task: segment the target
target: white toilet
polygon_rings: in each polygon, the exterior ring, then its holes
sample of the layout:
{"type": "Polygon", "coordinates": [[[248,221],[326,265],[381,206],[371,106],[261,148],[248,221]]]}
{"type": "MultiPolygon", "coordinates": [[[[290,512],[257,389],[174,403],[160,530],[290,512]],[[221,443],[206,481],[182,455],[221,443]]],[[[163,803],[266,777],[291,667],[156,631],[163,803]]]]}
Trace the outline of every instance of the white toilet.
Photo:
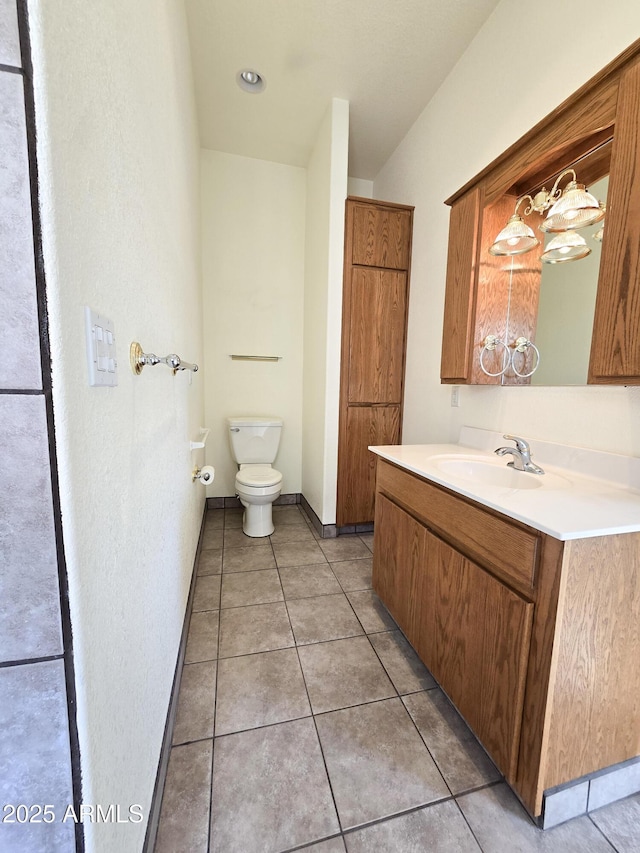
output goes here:
{"type": "Polygon", "coordinates": [[[239,467],[235,482],[236,493],[245,509],[243,520],[243,530],[246,535],[253,537],[269,536],[274,530],[272,519],[272,504],[281,493],[282,474],[271,466],[277,455],[283,423],[280,418],[256,417],[235,417],[227,419],[232,455],[239,467]]]}

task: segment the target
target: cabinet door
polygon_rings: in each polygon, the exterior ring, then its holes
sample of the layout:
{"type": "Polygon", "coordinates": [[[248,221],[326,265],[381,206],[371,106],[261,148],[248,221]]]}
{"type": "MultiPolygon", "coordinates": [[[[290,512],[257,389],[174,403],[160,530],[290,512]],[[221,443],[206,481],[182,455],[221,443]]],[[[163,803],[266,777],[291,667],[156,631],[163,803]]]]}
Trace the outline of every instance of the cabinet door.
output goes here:
{"type": "Polygon", "coordinates": [[[362,204],[354,203],[352,241],[352,253],[351,262],[356,265],[363,265],[402,270],[407,270],[409,266],[412,224],[411,211],[377,207],[373,204],[362,204]]]}
{"type": "Polygon", "coordinates": [[[423,618],[428,618],[422,607],[428,608],[430,600],[424,593],[423,586],[425,579],[425,548],[427,533],[425,528],[395,504],[379,493],[376,500],[374,553],[373,562],[373,587],[412,645],[418,645],[423,618]]]}
{"type": "Polygon", "coordinates": [[[349,406],[346,411],[344,436],[340,443],[338,459],[337,510],[337,522],[338,526],[371,522],[374,517],[376,470],[376,456],[368,450],[369,446],[398,444],[400,440],[400,406],[349,406]]]}
{"type": "Polygon", "coordinates": [[[515,781],[524,696],[525,681],[533,612],[533,607],[488,573],[432,534],[426,533],[426,562],[429,567],[425,590],[433,597],[431,618],[423,619],[419,649],[432,672],[509,781],[515,781]]]}
{"type": "Polygon", "coordinates": [[[475,189],[464,196],[451,207],[450,221],[441,364],[441,381],[463,383],[469,380],[471,366],[472,332],[480,207],[480,191],[475,189]]]}
{"type": "Polygon", "coordinates": [[[349,338],[348,403],[400,403],[402,399],[402,387],[404,368],[405,335],[407,296],[407,273],[357,267],[352,270],[349,338]]]}

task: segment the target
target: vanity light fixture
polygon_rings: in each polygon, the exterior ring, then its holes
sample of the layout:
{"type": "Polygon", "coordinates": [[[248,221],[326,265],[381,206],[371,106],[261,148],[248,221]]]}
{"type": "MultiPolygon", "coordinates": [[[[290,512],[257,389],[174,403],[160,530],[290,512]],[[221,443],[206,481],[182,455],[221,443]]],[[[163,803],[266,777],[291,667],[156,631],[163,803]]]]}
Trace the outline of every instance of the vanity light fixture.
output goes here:
{"type": "Polygon", "coordinates": [[[266,82],[263,76],[255,70],[249,69],[245,69],[238,72],[236,76],[236,82],[243,91],[254,94],[261,93],[266,88],[266,82]]]}
{"type": "Polygon", "coordinates": [[[583,237],[572,231],[567,231],[559,234],[550,241],[545,250],[541,256],[541,261],[550,264],[554,264],[581,259],[590,254],[592,250],[587,245],[583,237]]]}
{"type": "Polygon", "coordinates": [[[540,230],[547,232],[563,232],[584,227],[599,221],[605,216],[603,207],[594,196],[587,192],[583,185],[577,183],[575,170],[567,169],[558,176],[550,192],[543,187],[534,197],[528,194],[518,198],[514,212],[507,225],[498,235],[489,250],[491,255],[510,255],[521,254],[529,251],[539,244],[531,228],[525,224],[518,214],[519,207],[525,200],[529,202],[524,211],[525,216],[533,212],[542,213],[549,209],[548,217],[540,224],[540,230]],[[562,191],[559,186],[561,179],[570,174],[572,178],[562,191]]]}
{"type": "MultiPolygon", "coordinates": [[[[519,205],[528,197],[523,197],[516,202],[516,207],[506,226],[498,234],[489,250],[490,254],[496,256],[510,256],[529,252],[540,243],[532,229],[522,219],[518,212],[519,205]]],[[[530,206],[526,210],[530,212],[530,206]]]]}

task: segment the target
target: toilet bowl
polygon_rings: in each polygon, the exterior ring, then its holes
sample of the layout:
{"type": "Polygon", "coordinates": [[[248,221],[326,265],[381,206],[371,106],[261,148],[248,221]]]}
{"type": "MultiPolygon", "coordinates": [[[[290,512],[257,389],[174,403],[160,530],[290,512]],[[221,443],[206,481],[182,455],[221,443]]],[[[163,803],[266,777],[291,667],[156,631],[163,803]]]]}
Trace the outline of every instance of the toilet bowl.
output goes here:
{"type": "Polygon", "coordinates": [[[281,493],[282,474],[271,466],[277,454],[282,426],[282,420],[275,418],[242,417],[228,419],[229,432],[232,454],[239,467],[235,481],[235,490],[244,508],[243,521],[243,532],[250,537],[261,537],[270,535],[274,530],[272,518],[272,504],[281,493]]]}

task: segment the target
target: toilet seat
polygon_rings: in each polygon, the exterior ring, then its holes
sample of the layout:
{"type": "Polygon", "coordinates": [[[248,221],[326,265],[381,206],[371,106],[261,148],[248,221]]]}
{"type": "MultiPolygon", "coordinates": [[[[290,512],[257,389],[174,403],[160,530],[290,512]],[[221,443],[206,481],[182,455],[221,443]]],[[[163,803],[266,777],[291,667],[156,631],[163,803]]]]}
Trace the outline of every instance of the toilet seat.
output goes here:
{"type": "Polygon", "coordinates": [[[239,469],[236,475],[236,483],[250,488],[263,488],[279,486],[282,482],[283,476],[280,472],[268,465],[250,465],[239,469]]]}

